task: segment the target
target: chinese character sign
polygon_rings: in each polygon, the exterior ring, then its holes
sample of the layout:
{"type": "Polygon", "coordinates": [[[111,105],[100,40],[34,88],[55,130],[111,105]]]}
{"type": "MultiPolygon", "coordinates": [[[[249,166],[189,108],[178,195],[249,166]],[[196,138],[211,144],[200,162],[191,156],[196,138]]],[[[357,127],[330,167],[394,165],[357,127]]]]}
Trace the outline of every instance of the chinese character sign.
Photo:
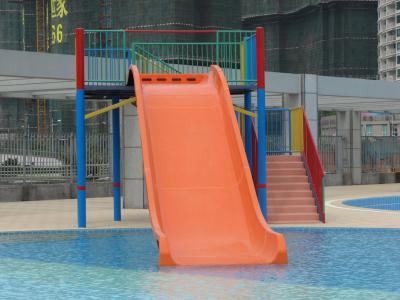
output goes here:
{"type": "Polygon", "coordinates": [[[63,42],[63,27],[61,23],[61,19],[68,15],[67,4],[67,0],[52,0],[50,1],[51,15],[51,19],[55,21],[55,22],[56,23],[51,26],[52,34],[51,45],[60,44],[63,42]]]}

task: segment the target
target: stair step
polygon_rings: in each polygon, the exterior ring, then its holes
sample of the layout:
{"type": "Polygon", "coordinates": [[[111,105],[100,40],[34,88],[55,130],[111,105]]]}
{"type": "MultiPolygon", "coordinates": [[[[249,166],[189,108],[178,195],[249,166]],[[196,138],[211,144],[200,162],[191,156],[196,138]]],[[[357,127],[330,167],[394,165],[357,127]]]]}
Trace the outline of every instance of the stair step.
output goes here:
{"type": "Polygon", "coordinates": [[[305,175],[300,175],[286,176],[278,175],[268,176],[267,180],[270,184],[275,183],[293,182],[294,183],[308,183],[308,177],[305,175]]]}
{"type": "Polygon", "coordinates": [[[315,200],[311,197],[299,197],[297,198],[269,198],[267,199],[269,207],[270,206],[291,206],[310,205],[314,205],[315,207],[315,200]]]}
{"type": "Polygon", "coordinates": [[[269,205],[268,208],[268,214],[275,214],[286,213],[290,214],[303,213],[317,213],[317,209],[315,205],[269,205]]]}
{"type": "Polygon", "coordinates": [[[274,156],[267,156],[267,162],[271,162],[286,161],[302,161],[302,159],[300,155],[278,155],[274,156]]]}
{"type": "Polygon", "coordinates": [[[310,190],[310,186],[308,182],[290,182],[286,181],[276,182],[272,182],[270,181],[268,186],[270,191],[278,191],[282,190],[286,191],[291,190],[310,190]]]}
{"type": "Polygon", "coordinates": [[[270,214],[268,217],[268,222],[271,223],[316,223],[320,222],[318,213],[273,213],[275,214],[270,214]]]}
{"type": "Polygon", "coordinates": [[[289,162],[281,161],[283,162],[277,161],[279,162],[267,162],[267,170],[270,169],[297,169],[299,168],[304,169],[304,165],[303,162],[299,161],[287,161],[289,162]]]}
{"type": "Polygon", "coordinates": [[[312,198],[312,193],[310,189],[306,190],[307,189],[291,190],[293,189],[289,190],[284,190],[280,191],[268,190],[267,193],[269,199],[278,198],[291,198],[308,197],[312,198]]]}
{"type": "Polygon", "coordinates": [[[267,176],[283,175],[288,176],[302,175],[306,175],[306,172],[304,168],[297,168],[295,169],[267,169],[267,176]]]}

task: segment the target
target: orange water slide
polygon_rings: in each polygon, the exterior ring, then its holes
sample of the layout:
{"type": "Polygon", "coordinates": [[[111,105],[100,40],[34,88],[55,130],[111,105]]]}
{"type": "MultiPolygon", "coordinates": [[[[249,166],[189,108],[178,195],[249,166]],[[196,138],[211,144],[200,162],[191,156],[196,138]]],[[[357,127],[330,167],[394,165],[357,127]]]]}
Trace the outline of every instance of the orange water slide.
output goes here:
{"type": "Polygon", "coordinates": [[[265,221],[259,208],[256,194],[237,123],[235,118],[228,86],[220,68],[216,66],[211,67],[209,74],[183,75],[142,75],[134,65],[131,70],[133,73],[143,153],[144,167],[152,226],[159,245],[161,266],[176,265],[222,265],[287,263],[287,251],[283,236],[272,231],[265,221]]]}

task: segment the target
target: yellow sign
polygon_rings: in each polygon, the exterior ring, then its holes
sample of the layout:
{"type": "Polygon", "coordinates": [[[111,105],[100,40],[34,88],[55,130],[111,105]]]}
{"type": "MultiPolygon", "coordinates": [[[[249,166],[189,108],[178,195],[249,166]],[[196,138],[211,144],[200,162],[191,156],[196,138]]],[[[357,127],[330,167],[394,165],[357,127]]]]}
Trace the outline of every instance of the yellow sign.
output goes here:
{"type": "Polygon", "coordinates": [[[66,4],[67,0],[51,0],[51,18],[60,18],[60,19],[67,15],[68,15],[68,11],[66,8],[66,4]]]}
{"type": "MultiPolygon", "coordinates": [[[[51,12],[51,18],[54,19],[61,19],[69,13],[66,7],[67,1],[68,0],[51,0],[50,4],[51,12]]],[[[51,26],[52,31],[52,35],[51,44],[53,45],[57,43],[57,44],[61,44],[63,41],[63,27],[61,23],[57,23],[51,26]]]]}

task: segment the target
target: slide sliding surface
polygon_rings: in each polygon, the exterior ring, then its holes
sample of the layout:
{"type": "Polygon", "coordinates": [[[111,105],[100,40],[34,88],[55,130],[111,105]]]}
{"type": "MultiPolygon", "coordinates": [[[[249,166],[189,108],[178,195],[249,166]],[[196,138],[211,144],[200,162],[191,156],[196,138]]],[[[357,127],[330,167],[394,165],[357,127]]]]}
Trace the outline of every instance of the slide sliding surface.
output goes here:
{"type": "Polygon", "coordinates": [[[261,213],[239,130],[234,113],[227,83],[220,68],[216,66],[211,67],[209,74],[181,75],[164,74],[152,75],[140,74],[134,65],[131,69],[133,75],[135,88],[149,206],[153,230],[159,244],[160,256],[160,265],[221,265],[287,263],[286,245],[282,235],[274,232],[269,228],[261,213]]]}

